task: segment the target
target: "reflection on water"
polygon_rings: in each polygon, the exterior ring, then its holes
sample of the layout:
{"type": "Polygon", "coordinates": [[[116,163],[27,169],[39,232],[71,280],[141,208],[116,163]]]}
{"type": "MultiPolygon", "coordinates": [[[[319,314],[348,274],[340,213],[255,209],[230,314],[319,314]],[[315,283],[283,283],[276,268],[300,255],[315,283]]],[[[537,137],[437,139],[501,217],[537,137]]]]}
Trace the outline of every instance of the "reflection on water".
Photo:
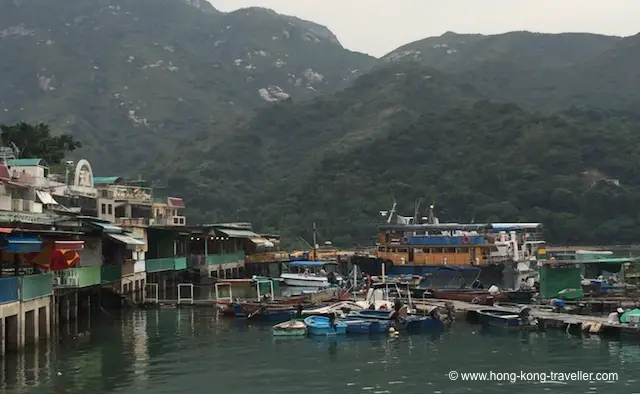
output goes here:
{"type": "Polygon", "coordinates": [[[597,337],[577,338],[558,331],[540,332],[502,332],[459,323],[449,330],[420,335],[343,337],[323,338],[273,338],[270,326],[220,319],[208,308],[166,309],[137,311],[126,317],[93,324],[88,338],[50,346],[43,346],[19,356],[9,355],[2,363],[0,382],[2,393],[207,393],[216,392],[249,394],[256,393],[402,393],[451,393],[484,392],[529,394],[550,390],[555,393],[628,393],[639,392],[635,378],[640,365],[640,348],[634,343],[610,341],[597,337]],[[567,382],[548,384],[525,382],[476,382],[452,381],[447,377],[450,370],[461,372],[574,372],[619,372],[619,382],[567,382]]]}

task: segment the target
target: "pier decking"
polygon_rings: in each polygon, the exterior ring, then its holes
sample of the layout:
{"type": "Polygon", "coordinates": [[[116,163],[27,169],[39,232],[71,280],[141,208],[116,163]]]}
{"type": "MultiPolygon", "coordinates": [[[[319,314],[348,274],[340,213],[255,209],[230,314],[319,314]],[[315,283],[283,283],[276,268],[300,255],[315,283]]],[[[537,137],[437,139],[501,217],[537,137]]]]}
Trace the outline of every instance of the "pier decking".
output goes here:
{"type": "MultiPolygon", "coordinates": [[[[563,329],[567,331],[586,331],[590,333],[615,334],[620,334],[640,337],[640,326],[634,326],[632,325],[608,321],[607,317],[571,314],[556,312],[541,308],[539,305],[531,305],[531,315],[537,319],[538,323],[541,328],[556,328],[563,329]]],[[[453,301],[438,299],[425,299],[415,301],[418,310],[429,311],[433,306],[441,307],[445,307],[446,303],[451,303],[455,309],[456,314],[467,317],[471,314],[476,315],[478,310],[489,308],[497,308],[516,312],[520,309],[515,306],[497,306],[491,307],[458,301],[453,301]]]]}

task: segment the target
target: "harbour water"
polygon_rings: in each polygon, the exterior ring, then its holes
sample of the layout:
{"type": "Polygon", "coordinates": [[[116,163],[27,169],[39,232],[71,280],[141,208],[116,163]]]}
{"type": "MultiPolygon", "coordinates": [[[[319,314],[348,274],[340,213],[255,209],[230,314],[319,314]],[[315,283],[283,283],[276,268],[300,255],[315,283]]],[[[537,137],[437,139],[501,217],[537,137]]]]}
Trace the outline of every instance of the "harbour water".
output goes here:
{"type": "Polygon", "coordinates": [[[486,393],[611,393],[640,393],[640,348],[636,343],[612,341],[598,337],[573,337],[561,332],[514,332],[486,331],[479,326],[456,322],[453,327],[433,334],[367,337],[274,339],[269,325],[248,325],[238,321],[220,320],[209,307],[137,311],[120,318],[93,322],[90,336],[40,348],[20,355],[9,355],[2,363],[0,391],[4,393],[155,393],[227,393],[250,394],[401,393],[405,394],[481,392],[486,393]],[[520,380],[520,370],[526,373],[573,372],[617,372],[619,378],[606,381],[534,382],[520,380]],[[463,381],[462,373],[517,373],[517,381],[463,381]],[[458,373],[458,380],[450,380],[450,370],[458,373]]]}

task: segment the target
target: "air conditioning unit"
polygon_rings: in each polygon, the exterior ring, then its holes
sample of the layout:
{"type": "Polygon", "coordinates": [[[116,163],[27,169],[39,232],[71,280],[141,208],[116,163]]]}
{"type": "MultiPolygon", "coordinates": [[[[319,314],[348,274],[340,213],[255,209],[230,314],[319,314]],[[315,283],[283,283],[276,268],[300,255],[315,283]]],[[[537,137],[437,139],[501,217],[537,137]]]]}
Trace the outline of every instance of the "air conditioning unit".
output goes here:
{"type": "Polygon", "coordinates": [[[24,200],[20,199],[13,199],[12,202],[12,210],[15,211],[21,212],[24,211],[24,200]]]}

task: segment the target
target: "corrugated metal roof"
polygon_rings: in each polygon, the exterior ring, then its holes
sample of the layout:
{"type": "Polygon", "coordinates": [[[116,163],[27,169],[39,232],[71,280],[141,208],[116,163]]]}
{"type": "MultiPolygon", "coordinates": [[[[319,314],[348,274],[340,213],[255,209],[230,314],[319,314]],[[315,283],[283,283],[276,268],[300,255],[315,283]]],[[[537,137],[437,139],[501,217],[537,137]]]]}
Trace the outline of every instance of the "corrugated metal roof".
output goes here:
{"type": "Polygon", "coordinates": [[[183,199],[175,197],[168,197],[168,205],[174,208],[185,208],[185,205],[183,199]]]}
{"type": "Polygon", "coordinates": [[[215,228],[216,232],[220,232],[228,236],[228,237],[237,238],[259,238],[261,237],[257,234],[251,231],[246,230],[224,229],[216,229],[215,228]]]}
{"type": "Polygon", "coordinates": [[[38,158],[23,158],[21,159],[8,159],[7,161],[7,165],[10,166],[45,166],[46,164],[42,159],[38,158]]]}
{"type": "Polygon", "coordinates": [[[93,178],[94,184],[111,184],[116,183],[119,179],[120,181],[120,177],[116,176],[111,176],[113,177],[95,177],[93,178]]]}

